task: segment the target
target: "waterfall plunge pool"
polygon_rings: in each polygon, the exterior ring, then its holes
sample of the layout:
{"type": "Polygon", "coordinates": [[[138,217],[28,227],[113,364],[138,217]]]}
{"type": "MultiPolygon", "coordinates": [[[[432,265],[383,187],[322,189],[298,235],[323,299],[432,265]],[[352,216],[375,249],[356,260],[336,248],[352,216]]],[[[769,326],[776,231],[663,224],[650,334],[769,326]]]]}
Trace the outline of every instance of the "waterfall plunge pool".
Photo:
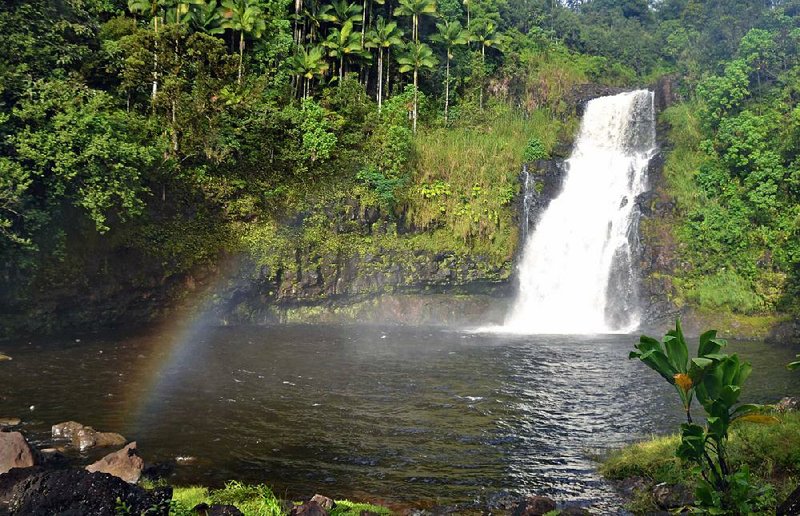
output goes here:
{"type": "MultiPolygon", "coordinates": [[[[637,337],[629,335],[581,336],[491,335],[423,328],[385,328],[346,326],[279,326],[271,327],[201,327],[131,336],[117,335],[3,343],[2,350],[14,358],[0,366],[0,416],[21,416],[24,430],[38,445],[48,443],[50,425],[71,419],[104,431],[117,431],[138,442],[141,454],[150,463],[173,461],[178,455],[198,458],[194,464],[176,467],[169,480],[173,485],[200,484],[216,486],[230,479],[269,484],[280,495],[303,497],[319,492],[332,496],[374,500],[416,507],[489,508],[506,493],[550,495],[559,501],[574,501],[603,513],[617,512],[622,502],[598,474],[592,457],[648,435],[673,431],[681,420],[681,409],[670,387],[640,362],[626,359],[637,337]]],[[[746,402],[773,402],[785,395],[800,395],[800,384],[783,366],[798,351],[741,341],[729,346],[752,362],[755,370],[745,389],[746,402]]]]}

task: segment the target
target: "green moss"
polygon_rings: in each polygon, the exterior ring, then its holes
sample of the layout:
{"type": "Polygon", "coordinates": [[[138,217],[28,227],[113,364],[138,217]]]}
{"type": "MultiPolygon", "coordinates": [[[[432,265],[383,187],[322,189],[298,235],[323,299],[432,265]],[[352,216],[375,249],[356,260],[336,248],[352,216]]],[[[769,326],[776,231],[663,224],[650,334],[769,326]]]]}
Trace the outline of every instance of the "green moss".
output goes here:
{"type": "Polygon", "coordinates": [[[190,509],[201,503],[208,502],[209,498],[209,492],[208,488],[199,486],[192,486],[188,487],[177,487],[173,488],[173,501],[180,506],[190,509]]]}

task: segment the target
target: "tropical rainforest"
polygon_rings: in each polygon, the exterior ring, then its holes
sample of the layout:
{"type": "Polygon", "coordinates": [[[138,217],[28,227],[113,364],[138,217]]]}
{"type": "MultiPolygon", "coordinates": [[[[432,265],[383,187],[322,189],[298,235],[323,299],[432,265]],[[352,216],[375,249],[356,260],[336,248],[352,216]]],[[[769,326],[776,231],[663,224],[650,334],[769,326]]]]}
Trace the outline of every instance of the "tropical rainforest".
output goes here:
{"type": "Polygon", "coordinates": [[[481,256],[485,272],[508,277],[519,242],[514,205],[521,163],[563,155],[579,124],[572,94],[582,84],[627,88],[648,86],[668,76],[678,100],[661,114],[662,144],[666,154],[660,195],[671,207],[663,222],[648,229],[676,250],[672,266],[661,272],[674,305],[745,314],[797,313],[800,287],[800,0],[5,0],[0,7],[0,259],[4,312],[24,309],[17,302],[53,290],[92,286],[109,279],[108,270],[128,266],[133,257],[155,281],[218,263],[221,256],[247,255],[262,274],[275,275],[295,261],[299,248],[313,255],[448,252],[457,257],[481,256]]]}

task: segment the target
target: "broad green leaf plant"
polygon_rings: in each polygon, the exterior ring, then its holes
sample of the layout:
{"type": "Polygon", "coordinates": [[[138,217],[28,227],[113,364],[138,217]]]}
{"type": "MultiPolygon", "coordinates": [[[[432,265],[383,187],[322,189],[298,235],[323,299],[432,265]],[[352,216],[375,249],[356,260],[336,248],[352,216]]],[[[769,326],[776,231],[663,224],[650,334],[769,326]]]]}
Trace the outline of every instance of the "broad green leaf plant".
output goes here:
{"type": "Polygon", "coordinates": [[[698,511],[710,514],[748,514],[751,509],[751,502],[757,494],[749,482],[749,472],[746,467],[733,472],[727,459],[726,449],[731,424],[738,420],[767,423],[776,421],[774,417],[764,414],[765,406],[739,403],[742,386],[752,371],[751,365],[740,360],[736,354],[729,355],[721,352],[728,342],[718,338],[715,329],[700,335],[697,357],[690,357],[688,346],[678,320],[675,329],[668,332],[661,341],[643,335],[628,358],[637,358],[658,373],[674,387],[680,398],[688,421],[681,425],[681,442],[675,454],[685,462],[694,464],[695,470],[702,478],[697,485],[695,505],[698,511]],[[690,409],[695,398],[706,412],[705,425],[694,423],[690,409]]]}

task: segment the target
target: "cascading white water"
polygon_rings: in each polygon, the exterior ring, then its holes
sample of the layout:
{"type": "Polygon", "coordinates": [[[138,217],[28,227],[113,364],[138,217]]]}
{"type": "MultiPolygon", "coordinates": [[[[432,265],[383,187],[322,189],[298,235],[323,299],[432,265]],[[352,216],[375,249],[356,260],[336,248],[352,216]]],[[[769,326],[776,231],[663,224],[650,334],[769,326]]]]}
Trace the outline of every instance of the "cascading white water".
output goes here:
{"type": "Polygon", "coordinates": [[[618,95],[594,99],[588,103],[572,155],[567,161],[567,173],[561,193],[552,201],[527,239],[519,269],[519,293],[501,331],[520,333],[544,333],[573,334],[623,332],[636,329],[640,319],[636,298],[636,279],[633,265],[639,215],[634,202],[637,196],[645,191],[647,166],[655,148],[655,131],[653,94],[645,89],[618,95]]]}

